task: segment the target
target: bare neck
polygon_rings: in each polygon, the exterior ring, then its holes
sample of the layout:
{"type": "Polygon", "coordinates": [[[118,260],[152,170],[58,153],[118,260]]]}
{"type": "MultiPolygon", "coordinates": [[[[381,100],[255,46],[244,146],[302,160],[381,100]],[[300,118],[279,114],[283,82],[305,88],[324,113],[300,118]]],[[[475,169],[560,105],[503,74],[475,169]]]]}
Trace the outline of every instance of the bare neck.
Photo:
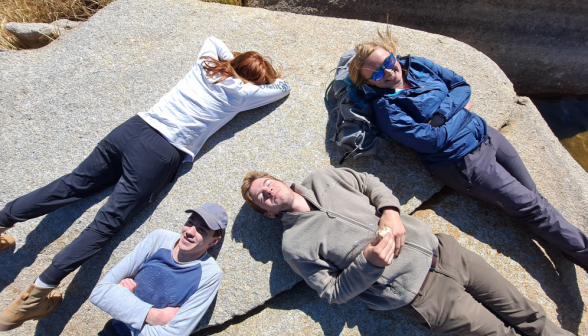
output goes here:
{"type": "Polygon", "coordinates": [[[304,197],[297,193],[295,193],[294,200],[291,211],[288,212],[303,212],[310,211],[311,209],[308,203],[304,197]]]}

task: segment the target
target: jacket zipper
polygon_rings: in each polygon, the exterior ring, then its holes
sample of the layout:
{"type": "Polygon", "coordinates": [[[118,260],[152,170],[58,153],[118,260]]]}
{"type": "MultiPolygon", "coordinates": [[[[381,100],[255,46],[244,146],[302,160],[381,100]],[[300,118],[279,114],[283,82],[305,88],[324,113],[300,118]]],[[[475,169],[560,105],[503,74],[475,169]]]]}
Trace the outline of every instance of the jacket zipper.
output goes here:
{"type": "MultiPolygon", "coordinates": [[[[360,228],[364,230],[375,234],[375,232],[364,226],[360,223],[354,220],[332,211],[325,211],[311,200],[307,199],[310,202],[318,209],[327,215],[332,214],[336,217],[350,224],[360,228]]],[[[413,243],[405,241],[405,246],[413,249],[419,252],[428,257],[432,255],[433,252],[425,249],[413,243]]],[[[346,259],[350,253],[355,249],[353,247],[345,258],[346,259]]]]}
{"type": "Polygon", "coordinates": [[[433,251],[429,251],[413,243],[412,243],[405,241],[405,246],[410,247],[411,247],[417,251],[427,256],[427,257],[432,255],[433,253],[433,251]]]}

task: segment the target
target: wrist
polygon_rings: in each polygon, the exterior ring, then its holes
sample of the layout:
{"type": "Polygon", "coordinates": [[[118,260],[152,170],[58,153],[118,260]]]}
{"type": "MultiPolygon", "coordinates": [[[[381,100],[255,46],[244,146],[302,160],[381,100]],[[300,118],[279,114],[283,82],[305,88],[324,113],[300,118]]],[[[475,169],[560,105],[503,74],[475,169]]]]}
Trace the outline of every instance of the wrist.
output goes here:
{"type": "Polygon", "coordinates": [[[158,325],[159,323],[159,314],[161,310],[151,307],[147,314],[147,315],[145,319],[145,323],[147,324],[154,325],[158,325]]]}
{"type": "Polygon", "coordinates": [[[390,214],[399,213],[399,209],[397,207],[393,206],[386,206],[379,209],[379,210],[382,215],[386,214],[390,214]]]}

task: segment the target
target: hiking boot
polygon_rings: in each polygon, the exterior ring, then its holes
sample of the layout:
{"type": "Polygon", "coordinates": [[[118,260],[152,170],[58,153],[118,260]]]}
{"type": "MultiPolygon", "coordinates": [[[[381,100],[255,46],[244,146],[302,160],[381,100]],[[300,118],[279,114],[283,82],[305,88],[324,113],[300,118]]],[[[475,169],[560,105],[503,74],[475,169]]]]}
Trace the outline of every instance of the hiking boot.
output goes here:
{"type": "Polygon", "coordinates": [[[17,297],[0,315],[0,331],[4,331],[11,330],[18,327],[28,320],[38,320],[43,318],[50,314],[62,300],[61,294],[52,288],[41,288],[31,284],[28,288],[17,297]]]}
{"type": "MultiPolygon", "coordinates": [[[[0,235],[0,253],[1,252],[5,250],[9,249],[15,245],[15,241],[11,236],[5,235],[0,235]]],[[[1,234],[7,230],[7,228],[4,228],[0,227],[0,234],[1,234]]]]}

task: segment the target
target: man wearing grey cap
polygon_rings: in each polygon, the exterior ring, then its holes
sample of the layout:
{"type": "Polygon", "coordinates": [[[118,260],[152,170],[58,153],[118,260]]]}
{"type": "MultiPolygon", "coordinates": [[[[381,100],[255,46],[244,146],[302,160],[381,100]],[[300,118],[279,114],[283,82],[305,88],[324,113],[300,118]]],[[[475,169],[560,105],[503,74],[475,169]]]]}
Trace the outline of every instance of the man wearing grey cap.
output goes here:
{"type": "Polygon", "coordinates": [[[108,273],[94,289],[90,297],[91,302],[113,317],[112,324],[107,325],[100,335],[187,335],[192,332],[215,297],[221,281],[222,271],[212,257],[207,253],[207,249],[220,241],[229,220],[225,211],[219,204],[207,203],[200,207],[185,211],[191,214],[179,234],[166,230],[160,229],[153,232],[148,236],[128,255],[108,272],[108,273]]]}

